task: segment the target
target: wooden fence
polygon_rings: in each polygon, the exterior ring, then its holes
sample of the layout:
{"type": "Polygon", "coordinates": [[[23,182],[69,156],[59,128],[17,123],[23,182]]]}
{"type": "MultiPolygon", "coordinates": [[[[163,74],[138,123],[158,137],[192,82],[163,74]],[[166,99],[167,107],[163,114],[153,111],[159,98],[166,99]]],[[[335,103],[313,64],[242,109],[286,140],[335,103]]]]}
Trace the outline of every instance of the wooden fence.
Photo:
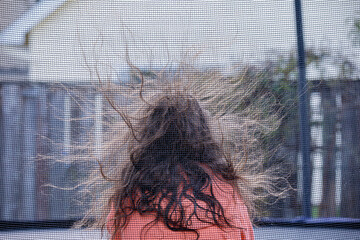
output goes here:
{"type": "MultiPolygon", "coordinates": [[[[28,83],[17,83],[0,83],[0,90],[1,94],[0,103],[1,108],[0,115],[0,144],[1,148],[0,163],[0,220],[11,221],[57,220],[74,218],[81,215],[81,209],[73,202],[75,191],[67,191],[45,186],[49,183],[59,186],[71,186],[80,175],[81,168],[73,164],[57,163],[38,159],[40,155],[48,155],[61,156],[68,153],[67,145],[73,141],[81,139],[81,129],[87,129],[97,124],[91,120],[67,121],[72,118],[82,118],[87,113],[79,109],[78,99],[72,97],[65,88],[48,84],[28,83]]],[[[323,81],[311,89],[310,100],[312,139],[312,200],[314,217],[341,217],[360,218],[360,81],[347,81],[327,82],[323,81]]],[[[301,215],[301,162],[299,158],[297,121],[295,118],[291,123],[293,127],[285,126],[286,137],[282,144],[282,148],[287,152],[285,161],[293,165],[295,169],[289,179],[299,191],[283,201],[269,212],[269,216],[278,217],[295,217],[301,215]]],[[[79,91],[83,91],[83,95],[95,102],[100,100],[90,88],[81,86],[79,91]]],[[[101,111],[102,103],[97,102],[97,111],[101,111]]]]}

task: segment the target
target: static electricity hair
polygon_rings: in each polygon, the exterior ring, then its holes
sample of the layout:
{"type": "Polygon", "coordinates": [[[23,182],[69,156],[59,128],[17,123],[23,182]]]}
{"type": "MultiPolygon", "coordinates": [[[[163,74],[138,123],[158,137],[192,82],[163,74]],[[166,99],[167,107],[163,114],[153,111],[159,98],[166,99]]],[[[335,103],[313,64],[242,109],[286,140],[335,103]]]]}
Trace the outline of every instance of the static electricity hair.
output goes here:
{"type": "Polygon", "coordinates": [[[191,218],[195,217],[202,222],[214,224],[221,228],[226,227],[234,227],[224,214],[224,209],[213,193],[214,178],[232,185],[244,201],[251,216],[255,216],[258,203],[262,205],[271,196],[279,197],[283,195],[286,189],[279,187],[280,177],[276,176],[271,168],[263,169],[264,155],[259,146],[258,136],[272,132],[277,127],[279,120],[274,112],[269,108],[272,97],[265,92],[261,92],[256,77],[250,74],[248,70],[242,69],[236,75],[223,77],[220,73],[213,71],[202,71],[186,68],[180,70],[145,73],[133,66],[133,75],[132,80],[116,85],[100,82],[99,91],[107,103],[107,111],[103,112],[104,136],[100,148],[96,140],[90,141],[86,148],[82,148],[81,155],[73,158],[96,162],[86,181],[82,185],[83,192],[90,193],[90,210],[79,224],[106,227],[107,221],[106,217],[111,209],[116,212],[112,221],[114,228],[112,238],[125,227],[134,211],[140,214],[154,214],[155,218],[154,223],[161,221],[172,231],[184,231],[193,232],[198,240],[199,234],[196,229],[191,229],[191,218]],[[190,214],[182,204],[185,199],[193,204],[190,214]],[[200,210],[206,214],[199,214],[200,210]]]}

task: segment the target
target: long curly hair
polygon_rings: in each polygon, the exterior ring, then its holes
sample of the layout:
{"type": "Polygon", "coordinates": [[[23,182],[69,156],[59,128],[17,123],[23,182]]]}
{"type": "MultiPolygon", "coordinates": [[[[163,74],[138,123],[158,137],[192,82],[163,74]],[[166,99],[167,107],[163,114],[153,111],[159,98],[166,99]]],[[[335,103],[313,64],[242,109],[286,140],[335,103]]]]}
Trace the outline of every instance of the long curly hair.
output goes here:
{"type": "Polygon", "coordinates": [[[216,225],[220,227],[234,227],[225,215],[223,207],[213,194],[214,177],[231,184],[240,195],[247,206],[251,216],[255,216],[257,204],[262,203],[271,196],[279,197],[283,195],[287,188],[279,185],[282,176],[275,176],[273,169],[263,169],[264,155],[258,146],[258,136],[272,131],[277,127],[278,119],[268,108],[271,96],[259,92],[258,84],[246,70],[232,77],[224,77],[216,72],[203,72],[188,68],[174,72],[145,74],[133,66],[135,81],[116,85],[100,83],[100,90],[112,111],[104,113],[105,134],[100,153],[97,144],[89,144],[86,151],[81,151],[81,159],[94,160],[98,163],[83,185],[83,191],[91,195],[90,203],[92,207],[84,218],[79,224],[105,227],[107,223],[106,217],[111,210],[115,212],[112,236],[125,227],[131,215],[135,212],[142,214],[155,214],[154,222],[161,221],[171,230],[194,232],[199,239],[197,230],[191,228],[191,218],[195,217],[202,222],[216,225]],[[191,212],[183,206],[184,198],[192,203],[191,212]],[[198,214],[201,210],[206,214],[198,214]],[[95,218],[95,222],[89,221],[95,218]]]}

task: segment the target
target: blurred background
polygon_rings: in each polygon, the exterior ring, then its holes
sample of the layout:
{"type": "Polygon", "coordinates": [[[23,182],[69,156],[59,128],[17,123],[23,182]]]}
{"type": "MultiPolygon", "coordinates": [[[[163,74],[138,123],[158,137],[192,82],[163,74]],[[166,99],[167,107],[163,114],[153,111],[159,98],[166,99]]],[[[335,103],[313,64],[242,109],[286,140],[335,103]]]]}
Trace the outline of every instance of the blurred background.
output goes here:
{"type": "MultiPolygon", "coordinates": [[[[289,222],[303,217],[302,160],[300,148],[297,85],[298,80],[296,27],[294,1],[247,0],[243,1],[207,1],[153,0],[147,1],[15,0],[1,0],[0,5],[0,138],[0,220],[5,227],[8,222],[25,222],[71,220],[81,218],[82,211],[74,197],[75,191],[66,191],[44,186],[49,183],[64,187],[74,186],[83,176],[82,165],[55,163],[38,156],[63,156],[70,153],[67,146],[74,142],[81,142],[89,129],[93,129],[95,137],[101,142],[102,133],[101,116],[105,103],[104,99],[92,89],[91,83],[98,77],[116,82],[132,75],[124,57],[127,47],[132,62],[144,72],[154,69],[160,69],[170,62],[174,66],[179,65],[183,59],[193,59],[193,64],[204,69],[217,69],[226,75],[234,72],[234,66],[245,65],[254,72],[259,70],[262,89],[271,92],[281,107],[281,124],[277,131],[263,139],[265,147],[272,150],[269,162],[282,162],[286,167],[291,185],[297,190],[288,197],[269,207],[263,217],[289,222]],[[79,93],[92,104],[86,106],[68,90],[79,93]]],[[[336,222],[357,222],[360,218],[360,22],[360,2],[356,0],[302,0],[302,8],[309,110],[311,167],[311,219],[329,219],[336,222]]]]}

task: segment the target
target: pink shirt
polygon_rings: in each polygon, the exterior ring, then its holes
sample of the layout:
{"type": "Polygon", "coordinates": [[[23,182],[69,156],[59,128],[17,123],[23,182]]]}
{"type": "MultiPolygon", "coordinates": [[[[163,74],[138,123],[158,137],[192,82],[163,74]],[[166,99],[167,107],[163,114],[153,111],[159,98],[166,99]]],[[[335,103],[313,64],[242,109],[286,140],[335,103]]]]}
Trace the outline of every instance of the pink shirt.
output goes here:
{"type": "MultiPolygon", "coordinates": [[[[235,240],[253,240],[254,238],[253,230],[247,209],[239,195],[230,184],[215,178],[213,181],[213,194],[223,207],[225,216],[229,219],[231,224],[240,228],[232,228],[228,227],[222,229],[215,225],[201,222],[195,217],[191,219],[192,223],[191,228],[197,230],[200,235],[199,240],[220,240],[224,239],[235,240]]],[[[147,239],[151,240],[164,239],[171,240],[196,239],[196,234],[189,232],[175,231],[169,230],[163,222],[156,222],[158,223],[148,225],[145,229],[144,227],[156,218],[151,214],[141,215],[135,211],[128,219],[128,223],[124,228],[120,230],[112,240],[129,239],[147,239]]],[[[114,231],[113,227],[111,224],[115,214],[115,209],[112,209],[108,216],[108,221],[107,228],[110,233],[114,231]]],[[[189,205],[189,210],[193,210],[192,203],[185,200],[183,204],[184,206],[189,205]]]]}

